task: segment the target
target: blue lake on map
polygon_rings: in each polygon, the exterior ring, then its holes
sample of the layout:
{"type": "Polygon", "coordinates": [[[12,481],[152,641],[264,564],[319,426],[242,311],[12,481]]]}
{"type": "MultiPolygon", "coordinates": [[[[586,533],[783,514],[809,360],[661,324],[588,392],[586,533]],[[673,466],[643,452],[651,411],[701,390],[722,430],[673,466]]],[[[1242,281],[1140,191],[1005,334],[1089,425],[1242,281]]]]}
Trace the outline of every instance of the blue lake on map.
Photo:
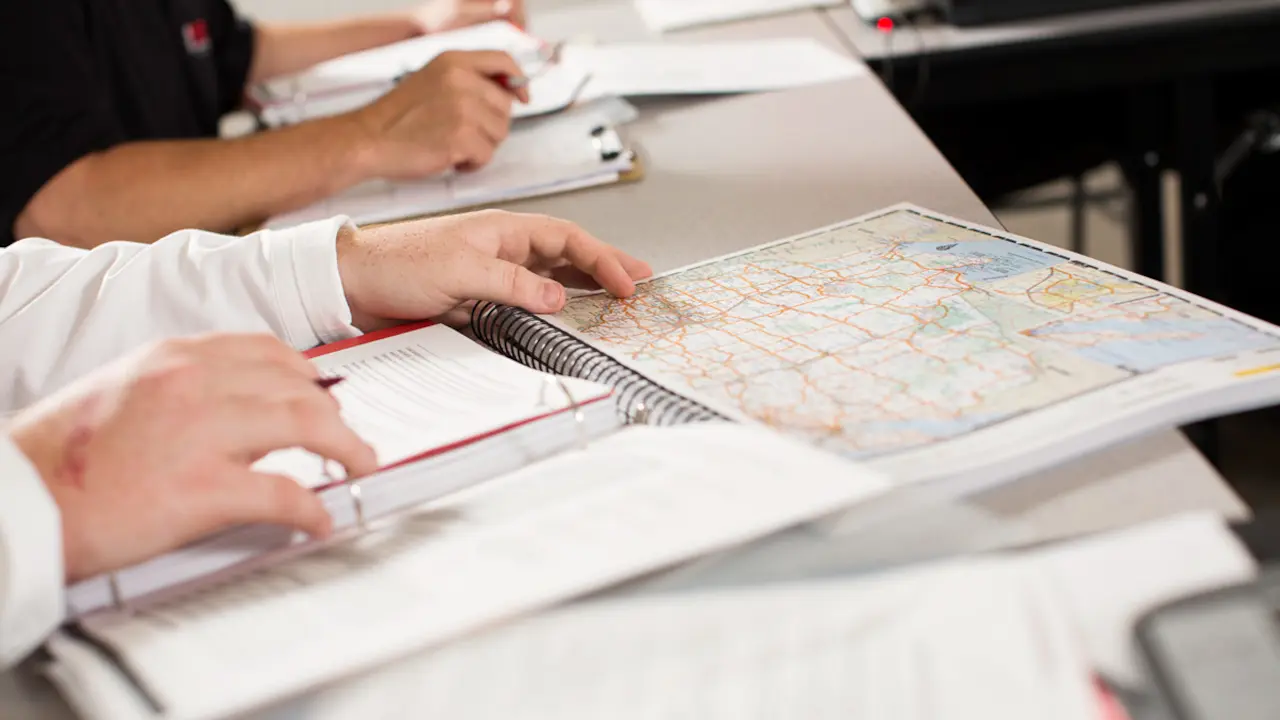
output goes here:
{"type": "Polygon", "coordinates": [[[1086,346],[1071,343],[1073,352],[1100,363],[1146,372],[1177,363],[1224,356],[1239,352],[1280,345],[1280,339],[1225,318],[1110,319],[1063,321],[1030,331],[1030,336],[1053,341],[1055,335],[1100,336],[1098,344],[1086,346]]]}
{"type": "Polygon", "coordinates": [[[985,241],[939,242],[921,242],[903,243],[897,247],[908,256],[916,255],[955,256],[958,265],[962,263],[975,263],[961,270],[966,280],[973,282],[984,282],[997,280],[1053,266],[1068,261],[1064,258],[1011,242],[1000,240],[985,241]]]}

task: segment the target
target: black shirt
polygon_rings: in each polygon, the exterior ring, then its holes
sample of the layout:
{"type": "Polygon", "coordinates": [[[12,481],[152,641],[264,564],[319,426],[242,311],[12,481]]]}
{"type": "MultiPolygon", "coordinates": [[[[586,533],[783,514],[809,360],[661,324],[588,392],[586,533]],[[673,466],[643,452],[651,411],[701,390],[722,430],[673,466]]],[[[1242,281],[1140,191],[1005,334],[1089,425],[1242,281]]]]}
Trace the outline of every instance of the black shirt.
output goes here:
{"type": "Polygon", "coordinates": [[[127,141],[216,137],[220,117],[238,106],[243,96],[253,52],[253,28],[223,0],[0,0],[0,145],[0,246],[12,243],[14,221],[35,194],[60,171],[83,156],[127,141]]]}

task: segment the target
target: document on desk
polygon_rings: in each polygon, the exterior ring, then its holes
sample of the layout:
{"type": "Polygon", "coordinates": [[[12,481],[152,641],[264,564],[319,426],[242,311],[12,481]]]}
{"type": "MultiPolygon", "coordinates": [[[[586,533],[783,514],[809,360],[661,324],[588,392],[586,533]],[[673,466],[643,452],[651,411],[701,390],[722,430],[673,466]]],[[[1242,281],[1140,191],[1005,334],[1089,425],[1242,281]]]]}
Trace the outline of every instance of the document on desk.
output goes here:
{"type": "Polygon", "coordinates": [[[995,561],[977,560],[919,569],[878,578],[820,581],[581,604],[516,623],[404,661],[318,695],[307,703],[312,720],[392,716],[396,707],[413,707],[421,717],[478,720],[512,718],[578,720],[688,717],[700,720],[747,720],[773,718],[888,720],[936,720],[943,717],[993,720],[1097,720],[1089,669],[1067,617],[1034,574],[995,561]]]}
{"type": "Polygon", "coordinates": [[[137,604],[127,610],[89,615],[78,624],[83,635],[113,650],[168,720],[230,716],[643,573],[767,534],[881,492],[887,482],[850,464],[757,429],[720,423],[675,428],[634,427],[429,504],[356,538],[190,595],[137,604]]]}
{"type": "Polygon", "coordinates": [[[547,118],[516,128],[496,152],[491,162],[477,171],[449,173],[416,181],[372,180],[304,208],[268,219],[267,228],[287,227],[343,214],[360,224],[397,220],[613,183],[633,168],[634,158],[613,129],[615,121],[627,121],[635,117],[635,108],[622,100],[607,97],[563,115],[547,118]]]}
{"type": "Polygon", "coordinates": [[[817,7],[829,7],[844,4],[846,0],[635,0],[635,6],[646,24],[655,31],[663,32],[701,25],[723,23],[817,7]]]}
{"type": "Polygon", "coordinates": [[[590,78],[582,92],[582,98],[715,94],[771,91],[820,84],[849,78],[868,72],[865,65],[807,38],[697,43],[624,43],[595,46],[568,46],[564,52],[564,61],[589,70],[590,78]]]}

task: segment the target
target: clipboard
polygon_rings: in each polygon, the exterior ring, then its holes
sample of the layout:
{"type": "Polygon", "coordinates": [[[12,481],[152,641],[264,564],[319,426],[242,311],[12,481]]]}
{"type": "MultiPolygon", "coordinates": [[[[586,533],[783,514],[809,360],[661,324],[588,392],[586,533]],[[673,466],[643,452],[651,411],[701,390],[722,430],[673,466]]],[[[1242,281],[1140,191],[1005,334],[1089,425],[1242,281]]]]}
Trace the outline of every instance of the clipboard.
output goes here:
{"type": "MultiPolygon", "coordinates": [[[[589,131],[588,140],[603,166],[618,166],[617,172],[583,173],[558,179],[550,176],[533,177],[528,184],[496,188],[491,192],[464,191],[459,198],[455,185],[459,182],[452,177],[440,177],[440,186],[426,186],[420,183],[387,183],[385,202],[363,195],[340,194],[299,211],[279,216],[245,229],[249,232],[270,227],[284,227],[344,214],[361,226],[374,226],[491,208],[518,201],[565,194],[603,186],[637,182],[645,178],[646,168],[641,153],[626,143],[615,126],[597,125],[589,131]],[[455,194],[452,201],[440,197],[445,192],[455,194]],[[406,193],[402,198],[395,195],[400,192],[406,193]]],[[[487,167],[476,172],[484,173],[487,167]]]]}

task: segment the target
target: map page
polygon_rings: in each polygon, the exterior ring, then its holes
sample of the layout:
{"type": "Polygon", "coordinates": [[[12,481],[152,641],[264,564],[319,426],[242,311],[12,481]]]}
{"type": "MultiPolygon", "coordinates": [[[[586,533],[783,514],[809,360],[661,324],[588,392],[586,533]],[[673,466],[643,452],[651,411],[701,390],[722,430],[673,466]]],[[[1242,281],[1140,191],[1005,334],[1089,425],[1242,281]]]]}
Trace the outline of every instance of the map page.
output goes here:
{"type": "Polygon", "coordinates": [[[636,295],[623,301],[599,294],[573,298],[555,319],[583,339],[662,384],[736,417],[753,419],[851,458],[874,458],[950,440],[1077,397],[1185,363],[1280,348],[1276,329],[1154,282],[1054,248],[935,215],[909,205],[673,272],[640,285],[636,295]]]}

